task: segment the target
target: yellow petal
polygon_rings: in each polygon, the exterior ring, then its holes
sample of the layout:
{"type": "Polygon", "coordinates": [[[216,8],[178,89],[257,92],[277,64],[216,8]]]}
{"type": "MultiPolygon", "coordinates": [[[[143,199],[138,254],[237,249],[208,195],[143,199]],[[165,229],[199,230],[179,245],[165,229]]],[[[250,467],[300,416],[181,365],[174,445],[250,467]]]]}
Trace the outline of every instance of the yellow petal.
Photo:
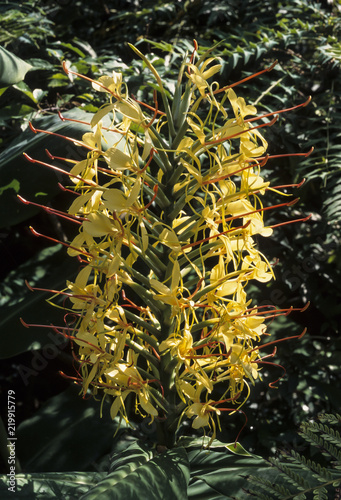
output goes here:
{"type": "Polygon", "coordinates": [[[91,120],[90,125],[92,128],[97,125],[98,122],[102,120],[103,117],[113,110],[115,106],[114,104],[109,104],[111,105],[107,105],[98,110],[93,116],[91,120]]]}
{"type": "Polygon", "coordinates": [[[86,216],[88,220],[83,222],[83,226],[85,231],[89,234],[94,237],[104,236],[113,233],[113,227],[111,222],[109,218],[105,215],[101,213],[91,213],[86,216]]]}
{"type": "Polygon", "coordinates": [[[132,164],[132,160],[130,156],[125,154],[121,150],[116,147],[112,147],[107,149],[103,155],[105,159],[109,165],[113,170],[124,170],[130,168],[132,164]]]}

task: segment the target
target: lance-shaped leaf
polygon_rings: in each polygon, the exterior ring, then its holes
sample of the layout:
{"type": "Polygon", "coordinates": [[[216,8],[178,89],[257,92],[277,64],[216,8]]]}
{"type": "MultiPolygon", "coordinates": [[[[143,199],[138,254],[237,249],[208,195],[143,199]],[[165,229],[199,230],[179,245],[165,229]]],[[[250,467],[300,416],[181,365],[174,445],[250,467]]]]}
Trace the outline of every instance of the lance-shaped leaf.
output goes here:
{"type": "Polygon", "coordinates": [[[80,500],[114,500],[134,500],[141,497],[143,491],[143,498],[151,500],[187,500],[187,487],[190,475],[188,459],[185,449],[180,447],[175,449],[169,450],[155,456],[144,446],[138,443],[134,443],[122,452],[113,454],[112,465],[113,471],[107,477],[86,494],[82,496],[80,500]]]}
{"type": "Polygon", "coordinates": [[[24,79],[26,74],[32,67],[32,66],[10,52],[0,46],[0,87],[6,87],[18,83],[24,79]]]}

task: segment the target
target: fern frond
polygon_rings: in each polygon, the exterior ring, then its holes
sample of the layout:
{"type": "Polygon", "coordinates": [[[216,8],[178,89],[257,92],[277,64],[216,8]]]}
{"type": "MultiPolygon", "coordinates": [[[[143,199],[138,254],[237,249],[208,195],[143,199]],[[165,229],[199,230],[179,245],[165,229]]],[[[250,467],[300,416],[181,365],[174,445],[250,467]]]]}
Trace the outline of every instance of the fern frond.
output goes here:
{"type": "Polygon", "coordinates": [[[259,491],[256,491],[251,489],[250,488],[249,493],[258,500],[273,500],[273,497],[271,496],[269,496],[259,491]]]}
{"type": "Polygon", "coordinates": [[[296,500],[310,498],[314,500],[328,500],[329,498],[340,499],[341,471],[341,439],[340,432],[331,426],[341,425],[341,415],[324,415],[319,418],[319,422],[306,422],[301,425],[299,433],[306,442],[319,450],[329,461],[331,468],[326,467],[317,460],[312,460],[293,450],[288,454],[283,452],[283,458],[270,458],[270,463],[280,472],[280,480],[272,483],[269,479],[253,476],[249,480],[258,489],[254,494],[257,498],[269,498],[265,495],[270,494],[272,499],[279,498],[283,500],[296,500]]]}
{"type": "Polygon", "coordinates": [[[330,425],[341,425],[341,415],[337,413],[335,414],[325,414],[319,415],[318,419],[323,423],[327,423],[326,422],[330,425]]]}
{"type": "Polygon", "coordinates": [[[290,490],[282,484],[275,483],[267,479],[255,476],[250,476],[248,479],[252,485],[257,487],[256,491],[250,489],[250,492],[254,494],[258,498],[264,498],[272,500],[273,497],[269,497],[259,490],[260,487],[265,490],[267,494],[272,494],[276,497],[283,498],[291,494],[290,490]]]}
{"type": "Polygon", "coordinates": [[[299,490],[309,489],[310,485],[304,478],[291,467],[290,467],[276,458],[274,459],[272,458],[268,460],[281,472],[283,477],[286,477],[288,482],[293,485],[299,490]]]}
{"type": "Polygon", "coordinates": [[[326,468],[321,466],[320,464],[313,461],[314,460],[307,459],[302,455],[292,450],[291,453],[291,457],[288,457],[289,460],[293,459],[293,463],[299,465],[302,470],[312,471],[314,473],[313,475],[318,481],[323,482],[327,482],[332,480],[332,476],[330,472],[326,468]]]}
{"type": "Polygon", "coordinates": [[[319,488],[318,488],[313,491],[314,497],[313,495],[313,500],[328,500],[328,491],[323,487],[319,488]]]}
{"type": "Polygon", "coordinates": [[[320,436],[308,430],[304,432],[300,433],[308,443],[320,450],[324,456],[335,459],[336,461],[341,463],[341,450],[337,449],[340,448],[333,445],[329,443],[320,436]]]}

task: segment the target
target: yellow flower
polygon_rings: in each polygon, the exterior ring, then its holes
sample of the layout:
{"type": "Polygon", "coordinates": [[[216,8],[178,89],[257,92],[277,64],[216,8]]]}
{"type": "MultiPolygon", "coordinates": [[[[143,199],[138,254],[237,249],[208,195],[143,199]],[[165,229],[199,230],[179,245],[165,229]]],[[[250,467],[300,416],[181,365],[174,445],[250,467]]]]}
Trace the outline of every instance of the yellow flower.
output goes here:
{"type": "Polygon", "coordinates": [[[188,69],[189,67],[190,72],[186,74],[188,77],[198,89],[202,97],[205,97],[205,93],[206,89],[209,85],[207,81],[210,78],[215,74],[220,71],[222,66],[219,64],[212,66],[208,69],[205,68],[216,58],[209,58],[199,68],[193,64],[188,64],[188,69]]]}
{"type": "Polygon", "coordinates": [[[191,426],[195,429],[199,429],[199,428],[208,426],[210,424],[210,420],[213,420],[212,413],[215,413],[216,415],[220,415],[221,411],[210,404],[215,402],[214,400],[210,400],[205,403],[192,403],[186,411],[186,415],[190,418],[195,416],[191,426]]]}
{"type": "Polygon", "coordinates": [[[143,380],[135,366],[131,366],[121,363],[117,363],[115,368],[105,373],[105,378],[108,385],[114,385],[119,394],[112,404],[110,412],[112,418],[114,419],[121,408],[122,404],[129,393],[133,392],[138,396],[139,403],[145,412],[153,418],[157,416],[158,412],[150,401],[150,395],[147,382],[143,380]]]}
{"type": "Polygon", "coordinates": [[[177,357],[181,360],[186,362],[186,357],[188,357],[192,354],[193,340],[192,336],[189,330],[186,327],[181,334],[174,334],[168,337],[168,339],[162,342],[159,347],[161,353],[162,352],[170,350],[171,355],[173,358],[177,357]]]}

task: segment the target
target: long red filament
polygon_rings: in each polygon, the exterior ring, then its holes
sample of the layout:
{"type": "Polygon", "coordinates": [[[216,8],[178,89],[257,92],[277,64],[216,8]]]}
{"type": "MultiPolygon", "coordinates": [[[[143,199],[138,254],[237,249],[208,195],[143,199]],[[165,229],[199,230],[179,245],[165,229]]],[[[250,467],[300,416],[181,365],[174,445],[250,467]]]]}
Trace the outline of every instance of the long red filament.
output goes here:
{"type": "Polygon", "coordinates": [[[259,76],[264,73],[267,72],[271,71],[278,63],[277,59],[270,66],[262,70],[232,84],[228,85],[213,92],[213,94],[217,94],[225,91],[229,89],[244,83],[254,78],[259,76]]]}
{"type": "Polygon", "coordinates": [[[34,228],[30,226],[29,228],[34,235],[40,237],[47,239],[52,242],[60,244],[66,247],[76,251],[93,259],[95,258],[93,255],[85,251],[80,248],[75,247],[64,242],[48,236],[37,232],[34,228]]]}

